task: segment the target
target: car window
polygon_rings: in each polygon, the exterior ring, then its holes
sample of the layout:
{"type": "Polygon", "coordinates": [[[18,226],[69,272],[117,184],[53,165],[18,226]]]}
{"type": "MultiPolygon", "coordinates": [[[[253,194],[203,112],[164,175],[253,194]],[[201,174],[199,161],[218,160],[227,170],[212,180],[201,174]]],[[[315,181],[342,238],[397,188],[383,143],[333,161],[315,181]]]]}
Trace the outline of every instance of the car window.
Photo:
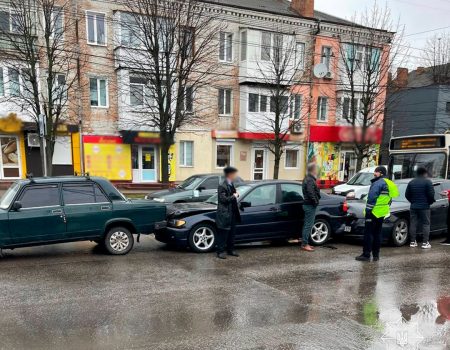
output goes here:
{"type": "Polygon", "coordinates": [[[285,203],[298,202],[303,200],[303,196],[302,189],[301,185],[293,184],[281,184],[282,202],[283,203],[285,203]]]}
{"type": "Polygon", "coordinates": [[[244,200],[246,202],[251,202],[252,207],[259,206],[275,204],[276,200],[276,185],[264,185],[256,188],[247,195],[244,200]]]}
{"type": "Polygon", "coordinates": [[[7,209],[10,205],[14,198],[18,192],[20,188],[20,186],[18,183],[14,183],[3,195],[0,200],[0,208],[3,209],[7,209]]]}
{"type": "Polygon", "coordinates": [[[94,189],[92,184],[71,184],[69,185],[63,185],[63,196],[64,204],[68,205],[73,204],[86,204],[95,203],[95,196],[94,189]]]}
{"type": "Polygon", "coordinates": [[[217,190],[219,183],[219,178],[217,177],[209,177],[211,178],[207,178],[200,186],[207,190],[211,190],[213,189],[217,190]]]}
{"type": "Polygon", "coordinates": [[[21,195],[19,200],[22,204],[22,208],[32,208],[37,207],[56,206],[60,205],[60,198],[58,185],[49,185],[47,186],[38,186],[26,187],[21,195]]]}
{"type": "Polygon", "coordinates": [[[441,200],[445,198],[445,197],[442,196],[441,191],[442,193],[442,188],[440,184],[435,184],[433,185],[435,194],[435,200],[441,200]]]}
{"type": "Polygon", "coordinates": [[[109,202],[108,198],[105,195],[101,190],[98,185],[94,184],[94,188],[95,196],[96,203],[102,203],[109,202]]]}

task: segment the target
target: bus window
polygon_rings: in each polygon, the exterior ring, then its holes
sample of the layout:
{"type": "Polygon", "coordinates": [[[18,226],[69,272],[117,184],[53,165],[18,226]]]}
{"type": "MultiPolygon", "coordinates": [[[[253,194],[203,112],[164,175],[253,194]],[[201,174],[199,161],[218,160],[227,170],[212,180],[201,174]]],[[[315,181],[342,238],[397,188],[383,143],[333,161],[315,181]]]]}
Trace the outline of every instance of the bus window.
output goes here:
{"type": "Polygon", "coordinates": [[[406,153],[402,154],[393,154],[391,155],[389,168],[392,175],[393,179],[402,179],[415,177],[416,171],[419,167],[424,167],[428,170],[430,177],[437,178],[445,178],[446,172],[446,157],[445,153],[406,153]]]}

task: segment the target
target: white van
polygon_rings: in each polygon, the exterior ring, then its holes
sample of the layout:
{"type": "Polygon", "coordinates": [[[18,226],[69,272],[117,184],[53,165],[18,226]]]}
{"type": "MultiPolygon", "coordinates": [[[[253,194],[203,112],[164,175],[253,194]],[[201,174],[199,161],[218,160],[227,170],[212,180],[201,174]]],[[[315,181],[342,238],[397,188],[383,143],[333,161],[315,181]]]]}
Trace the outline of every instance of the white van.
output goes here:
{"type": "Polygon", "coordinates": [[[353,176],[347,183],[335,186],[332,190],[333,194],[345,196],[349,199],[362,199],[368,194],[371,183],[371,179],[373,179],[373,175],[375,170],[377,166],[374,166],[363,169],[353,176]]]}

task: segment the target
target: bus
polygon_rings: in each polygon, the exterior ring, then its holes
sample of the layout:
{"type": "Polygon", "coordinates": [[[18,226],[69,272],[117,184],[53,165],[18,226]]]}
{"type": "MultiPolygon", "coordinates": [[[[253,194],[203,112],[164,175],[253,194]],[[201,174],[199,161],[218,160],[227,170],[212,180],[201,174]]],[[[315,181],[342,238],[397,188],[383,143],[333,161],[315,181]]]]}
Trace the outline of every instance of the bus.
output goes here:
{"type": "Polygon", "coordinates": [[[390,142],[389,153],[389,167],[388,172],[391,178],[395,180],[415,177],[415,173],[418,167],[424,167],[428,170],[430,177],[437,178],[448,179],[450,175],[448,167],[449,162],[450,134],[437,134],[435,135],[418,135],[392,138],[390,142]]]}

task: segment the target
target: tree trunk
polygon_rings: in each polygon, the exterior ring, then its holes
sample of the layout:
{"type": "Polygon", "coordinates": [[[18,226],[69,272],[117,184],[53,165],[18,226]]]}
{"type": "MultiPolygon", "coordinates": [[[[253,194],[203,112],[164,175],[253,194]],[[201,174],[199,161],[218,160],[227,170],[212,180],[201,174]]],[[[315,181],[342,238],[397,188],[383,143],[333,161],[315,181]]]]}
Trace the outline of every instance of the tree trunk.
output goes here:
{"type": "Polygon", "coordinates": [[[161,182],[164,183],[169,183],[169,169],[170,165],[169,160],[169,149],[173,142],[164,137],[161,137],[161,145],[160,143],[161,151],[161,182]]]}
{"type": "Polygon", "coordinates": [[[52,160],[54,151],[55,141],[51,141],[49,142],[47,141],[45,150],[46,152],[46,158],[47,162],[46,166],[47,168],[47,176],[52,176],[53,174],[53,167],[52,160]]]}
{"type": "Polygon", "coordinates": [[[361,170],[364,158],[364,155],[357,155],[356,172],[359,172],[361,170]]]}
{"type": "Polygon", "coordinates": [[[281,156],[281,146],[277,145],[275,145],[274,150],[274,159],[275,157],[274,164],[274,168],[273,179],[276,180],[279,178],[279,172],[281,156]]]}
{"type": "MultiPolygon", "coordinates": [[[[42,172],[41,176],[42,176],[46,175],[45,170],[47,165],[45,161],[45,150],[43,138],[40,138],[40,150],[41,164],[42,172]]],[[[33,176],[37,176],[37,174],[32,174],[33,176]]]]}

